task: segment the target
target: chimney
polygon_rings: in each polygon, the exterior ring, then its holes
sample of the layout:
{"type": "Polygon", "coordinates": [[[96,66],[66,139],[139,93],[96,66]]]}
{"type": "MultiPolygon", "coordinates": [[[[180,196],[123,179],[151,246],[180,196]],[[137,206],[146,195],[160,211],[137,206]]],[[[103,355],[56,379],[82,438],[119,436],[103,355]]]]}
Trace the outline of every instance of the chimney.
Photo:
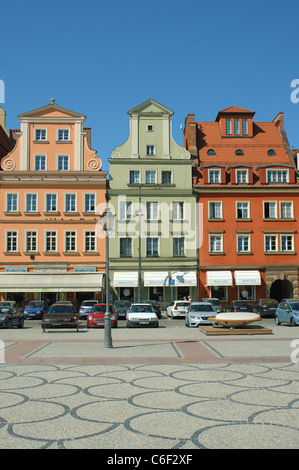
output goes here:
{"type": "Polygon", "coordinates": [[[184,144],[185,148],[189,151],[191,155],[196,156],[198,155],[196,141],[196,131],[197,125],[195,121],[195,115],[193,114],[188,114],[186,119],[185,119],[184,140],[184,144]]]}

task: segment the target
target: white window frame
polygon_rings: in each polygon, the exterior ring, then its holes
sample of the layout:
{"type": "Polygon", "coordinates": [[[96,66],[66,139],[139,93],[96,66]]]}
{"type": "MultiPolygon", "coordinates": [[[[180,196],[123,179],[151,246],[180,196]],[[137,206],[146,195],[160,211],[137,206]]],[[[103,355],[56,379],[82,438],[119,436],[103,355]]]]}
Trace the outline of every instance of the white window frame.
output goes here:
{"type": "Polygon", "coordinates": [[[160,254],[159,247],[160,249],[159,237],[157,236],[149,236],[151,237],[146,237],[146,244],[145,242],[146,248],[146,257],[151,258],[156,258],[160,256],[160,254]],[[153,253],[153,240],[157,240],[157,254],[148,254],[148,240],[152,240],[151,245],[151,253],[153,253]]]}
{"type": "Polygon", "coordinates": [[[133,209],[133,201],[121,200],[119,202],[119,220],[128,220],[132,219],[133,209]]]}
{"type": "Polygon", "coordinates": [[[248,169],[242,169],[240,168],[235,170],[235,180],[237,184],[248,184],[249,178],[248,179],[249,174],[248,169]],[[238,181],[239,177],[240,174],[241,176],[240,181],[238,181]],[[245,178],[242,177],[245,175],[245,178]],[[244,179],[245,181],[242,180],[244,179]]]}
{"type": "Polygon", "coordinates": [[[157,182],[157,171],[155,170],[145,170],[145,184],[156,184],[157,182]],[[153,180],[152,182],[152,178],[153,176],[153,180]],[[148,180],[149,178],[149,182],[148,180]]]}
{"type": "MultiPolygon", "coordinates": [[[[279,245],[278,244],[279,240],[278,239],[278,234],[271,234],[267,233],[269,234],[264,234],[264,252],[267,253],[274,253],[278,252],[279,245]],[[275,249],[273,249],[267,250],[267,244],[266,242],[268,237],[275,239],[275,249]]],[[[272,245],[272,241],[270,244],[272,245]]]]}
{"type": "Polygon", "coordinates": [[[47,170],[47,154],[37,153],[38,154],[34,154],[34,171],[45,171],[47,170]],[[37,169],[37,158],[39,157],[43,157],[45,161],[45,168],[44,170],[42,169],[37,169]]]}
{"type": "Polygon", "coordinates": [[[225,131],[226,135],[231,135],[232,131],[231,126],[231,118],[226,118],[225,121],[225,131]]]}
{"type": "Polygon", "coordinates": [[[155,155],[156,155],[156,146],[151,144],[148,144],[147,143],[145,151],[146,150],[145,154],[148,156],[155,155]]]}
{"type": "Polygon", "coordinates": [[[141,184],[141,171],[139,170],[129,170],[129,184],[141,184]],[[131,182],[131,174],[133,174],[134,175],[133,182],[131,182]],[[137,179],[136,177],[137,175],[137,179]]]}
{"type": "Polygon", "coordinates": [[[247,233],[238,233],[236,239],[236,249],[237,253],[250,253],[251,251],[251,234],[247,233]],[[248,247],[245,251],[244,247],[244,243],[242,243],[242,248],[243,249],[239,250],[239,239],[243,238],[244,239],[245,237],[248,238],[248,247]]]}
{"type": "Polygon", "coordinates": [[[133,238],[128,236],[120,236],[119,239],[119,258],[132,258],[134,257],[133,252],[133,246],[134,246],[133,242],[133,238]],[[131,241],[131,252],[129,256],[121,256],[121,241],[122,239],[126,239],[126,240],[130,239],[131,241]]]}
{"type": "Polygon", "coordinates": [[[27,213],[38,213],[39,211],[39,206],[38,193],[32,192],[26,192],[25,195],[25,208],[24,212],[27,213]],[[36,198],[36,208],[37,209],[33,210],[29,208],[28,207],[28,202],[27,200],[28,196],[35,196],[36,198]]]}
{"type": "Polygon", "coordinates": [[[56,129],[56,142],[70,142],[70,128],[68,127],[60,127],[56,129]],[[59,139],[59,131],[63,131],[63,132],[67,131],[68,133],[68,137],[67,139],[63,138],[64,139],[59,139]]]}
{"type": "Polygon", "coordinates": [[[280,251],[283,253],[287,253],[294,252],[294,234],[286,233],[282,233],[280,236],[280,251]],[[292,246],[291,249],[289,249],[283,250],[283,237],[290,237],[292,242],[292,246]]]}
{"type": "Polygon", "coordinates": [[[155,221],[159,219],[159,202],[157,201],[146,201],[146,220],[150,220],[155,221]]]}
{"type": "Polygon", "coordinates": [[[271,200],[264,200],[263,203],[263,218],[266,220],[273,220],[278,218],[277,207],[277,201],[271,200]],[[269,216],[267,218],[266,215],[265,204],[271,204],[275,206],[274,213],[275,211],[275,215],[274,217],[270,217],[270,212],[273,211],[273,207],[270,211],[270,207],[268,208],[269,212],[269,216]]]}
{"type": "MultiPolygon", "coordinates": [[[[44,252],[47,253],[57,253],[58,251],[58,230],[45,230],[44,233],[44,252]],[[55,250],[49,249],[51,250],[47,250],[47,233],[55,233],[55,237],[53,237],[54,240],[55,238],[55,250]]],[[[52,234],[51,236],[51,244],[52,246],[52,234]]]]}
{"type": "Polygon", "coordinates": [[[242,135],[248,135],[248,121],[245,117],[245,120],[243,117],[242,122],[242,135]]]}
{"type": "MultiPolygon", "coordinates": [[[[186,256],[186,241],[185,236],[181,236],[180,235],[176,236],[173,236],[173,257],[177,257],[186,256]],[[178,240],[182,240],[183,242],[183,253],[181,253],[180,247],[179,244],[176,248],[179,248],[177,253],[175,249],[175,242],[178,240]]],[[[179,243],[178,241],[177,243],[179,243]]]]}
{"type": "MultiPolygon", "coordinates": [[[[24,248],[24,252],[27,253],[37,253],[38,251],[38,230],[32,230],[26,229],[25,231],[24,248]],[[28,234],[31,233],[35,233],[35,237],[36,247],[35,249],[29,249],[27,248],[27,244],[28,234]]],[[[31,242],[32,244],[32,239],[31,242]]]]}
{"type": "Polygon", "coordinates": [[[242,201],[236,201],[236,219],[241,220],[245,219],[246,220],[250,219],[250,201],[244,201],[240,200],[242,201]],[[247,217],[238,217],[238,210],[242,211],[245,210],[246,210],[246,208],[238,208],[239,203],[240,204],[245,204],[247,205],[247,217]]]}
{"type": "Polygon", "coordinates": [[[217,169],[213,168],[212,169],[208,169],[208,180],[209,184],[221,184],[221,170],[216,168],[217,169]],[[212,181],[212,178],[213,180],[218,179],[218,181],[212,181]],[[218,175],[218,176],[216,179],[215,176],[218,175]],[[213,177],[212,176],[213,174],[213,177]]]}
{"type": "Polygon", "coordinates": [[[154,132],[155,129],[154,124],[147,124],[146,126],[147,132],[154,132]],[[151,129],[148,128],[151,127],[151,129]]]}
{"type": "MultiPolygon", "coordinates": [[[[223,253],[223,234],[214,233],[210,233],[212,234],[209,234],[209,253],[223,253]],[[211,244],[212,238],[219,239],[220,242],[219,249],[214,249],[212,251],[212,242],[211,244]]],[[[219,243],[217,240],[216,244],[216,248],[217,248],[217,244],[219,243]]]]}
{"type": "Polygon", "coordinates": [[[89,253],[93,253],[97,252],[97,235],[96,230],[84,230],[84,252],[89,253]],[[89,239],[90,241],[93,237],[94,239],[94,249],[87,249],[87,233],[90,233],[88,232],[93,232],[94,234],[92,237],[91,235],[89,239]]]}
{"type": "Polygon", "coordinates": [[[240,129],[239,122],[239,118],[234,118],[234,135],[240,135],[240,129]]]}
{"type": "MultiPolygon", "coordinates": [[[[57,167],[56,165],[57,171],[70,171],[70,155],[68,154],[64,154],[60,153],[62,154],[57,154],[57,167]],[[61,157],[66,158],[67,158],[67,169],[63,168],[64,169],[59,169],[59,161],[61,157]]],[[[63,162],[63,167],[65,166],[63,162]]]]}
{"type": "Polygon", "coordinates": [[[161,184],[173,184],[173,171],[171,170],[161,170],[161,184]],[[163,182],[163,173],[169,173],[170,175],[170,183],[167,183],[163,182]]]}
{"type": "Polygon", "coordinates": [[[18,253],[19,249],[19,233],[18,229],[13,229],[11,230],[5,230],[5,253],[18,253]],[[8,244],[8,234],[11,233],[16,233],[16,249],[14,250],[7,250],[8,244]]]}
{"type": "Polygon", "coordinates": [[[289,170],[287,169],[271,168],[273,169],[267,169],[266,171],[267,179],[267,183],[270,184],[288,184],[289,182],[289,170]],[[284,179],[283,177],[281,182],[280,174],[281,176],[284,174],[286,175],[285,181],[283,181],[284,179]],[[271,176],[272,181],[270,181],[270,176],[272,174],[272,178],[271,176]],[[273,177],[274,175],[275,177],[274,179],[273,177]]]}
{"type": "Polygon", "coordinates": [[[97,193],[93,192],[87,192],[83,194],[83,204],[84,204],[83,208],[83,212],[86,213],[92,213],[92,214],[96,212],[97,204],[97,193]],[[86,205],[87,200],[86,202],[88,196],[94,196],[94,209],[88,209],[87,210],[86,205]]]}
{"type": "Polygon", "coordinates": [[[76,253],[77,251],[77,230],[64,230],[64,253],[76,253]],[[76,235],[71,235],[71,237],[75,236],[75,249],[73,250],[67,250],[67,233],[73,233],[76,235]]]}
{"type": "Polygon", "coordinates": [[[208,201],[208,218],[211,219],[222,219],[223,217],[223,205],[222,201],[208,201]],[[219,216],[215,216],[217,215],[217,210],[214,209],[214,215],[213,217],[212,210],[212,205],[215,205],[218,204],[219,210],[219,216]]]}
{"type": "Polygon", "coordinates": [[[186,212],[185,202],[183,201],[173,201],[172,204],[172,219],[173,221],[184,220],[185,218],[185,210],[186,212]]]}
{"type": "MultiPolygon", "coordinates": [[[[51,192],[47,192],[46,194],[45,192],[44,207],[44,212],[47,213],[57,213],[58,211],[58,193],[51,192]],[[48,210],[47,207],[47,196],[55,196],[56,198],[56,209],[54,210],[55,209],[48,210]]],[[[52,201],[51,202],[52,204],[52,201]]]]}
{"type": "Polygon", "coordinates": [[[43,128],[39,127],[34,129],[34,142],[47,142],[48,140],[48,130],[47,128],[43,128]],[[44,131],[45,131],[45,138],[37,138],[37,134],[38,130],[39,132],[44,131]]]}
{"type": "Polygon", "coordinates": [[[69,192],[71,193],[64,193],[64,213],[69,214],[76,213],[78,212],[77,207],[77,193],[69,192]],[[75,198],[75,209],[73,210],[67,211],[67,206],[66,208],[67,200],[67,196],[74,196],[75,198]]]}
{"type": "Polygon", "coordinates": [[[10,213],[18,213],[19,211],[19,193],[17,192],[6,192],[5,198],[6,200],[5,212],[10,213]],[[8,195],[16,196],[16,204],[17,208],[12,210],[9,210],[8,205],[8,195]]]}
{"type": "MultiPolygon", "coordinates": [[[[280,211],[280,218],[283,219],[293,219],[294,217],[294,205],[293,201],[279,201],[280,211]],[[283,204],[290,204],[290,216],[285,216],[283,217],[283,204]]],[[[289,211],[285,209],[284,209],[287,213],[289,211]]]]}

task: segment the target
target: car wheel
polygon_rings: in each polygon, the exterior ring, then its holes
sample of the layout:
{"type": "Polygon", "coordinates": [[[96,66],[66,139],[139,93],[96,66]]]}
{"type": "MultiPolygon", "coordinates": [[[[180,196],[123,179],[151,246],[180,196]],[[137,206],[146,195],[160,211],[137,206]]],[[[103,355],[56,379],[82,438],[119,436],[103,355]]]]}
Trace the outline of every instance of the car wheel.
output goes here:
{"type": "Polygon", "coordinates": [[[278,316],[275,316],[275,321],[276,325],[280,325],[281,323],[279,320],[278,316]]]}
{"type": "Polygon", "coordinates": [[[290,320],[290,326],[296,326],[296,325],[295,321],[293,317],[291,317],[290,320]]]}

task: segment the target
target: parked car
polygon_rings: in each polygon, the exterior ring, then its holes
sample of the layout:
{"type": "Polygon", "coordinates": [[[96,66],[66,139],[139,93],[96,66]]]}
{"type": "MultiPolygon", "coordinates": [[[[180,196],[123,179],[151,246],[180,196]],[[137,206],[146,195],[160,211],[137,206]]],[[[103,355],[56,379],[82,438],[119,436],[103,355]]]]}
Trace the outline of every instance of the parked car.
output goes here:
{"type": "Polygon", "coordinates": [[[299,325],[299,300],[290,300],[288,301],[279,303],[279,304],[276,310],[275,317],[275,322],[278,326],[282,323],[287,323],[292,326],[299,325]]]}
{"type": "Polygon", "coordinates": [[[142,302],[149,304],[151,304],[154,309],[154,310],[156,314],[159,319],[161,318],[161,314],[162,314],[160,305],[156,302],[158,301],[152,300],[145,300],[142,302]]]}
{"type": "Polygon", "coordinates": [[[17,312],[21,313],[23,312],[23,308],[18,302],[14,301],[0,301],[0,307],[9,307],[14,308],[17,312]]]}
{"type": "Polygon", "coordinates": [[[147,326],[158,327],[159,323],[158,318],[152,306],[153,305],[142,303],[137,304],[132,304],[130,311],[126,314],[127,323],[127,327],[142,326],[147,326]]]}
{"type": "Polygon", "coordinates": [[[14,308],[9,306],[0,306],[0,327],[5,328],[11,328],[14,326],[18,326],[18,328],[23,328],[24,324],[24,318],[22,312],[18,311],[14,308]]]}
{"type": "Polygon", "coordinates": [[[185,317],[185,322],[186,326],[191,327],[196,327],[203,324],[209,324],[212,322],[208,320],[211,317],[215,317],[218,313],[215,308],[211,303],[205,302],[191,302],[189,310],[185,317]]]}
{"type": "Polygon", "coordinates": [[[25,307],[23,312],[24,318],[25,319],[39,319],[43,318],[43,314],[47,311],[47,307],[48,308],[46,303],[42,301],[30,301],[25,307]]]}
{"type": "MultiPolygon", "coordinates": [[[[96,304],[92,306],[92,308],[87,317],[87,328],[98,327],[104,327],[104,318],[106,310],[106,304],[96,304]]],[[[109,311],[111,314],[111,327],[116,328],[118,325],[118,321],[117,323],[118,318],[116,313],[115,313],[113,305],[109,304],[109,311]]]]}
{"type": "Polygon", "coordinates": [[[98,303],[98,300],[94,299],[90,300],[84,300],[81,304],[79,310],[79,315],[80,319],[86,319],[88,314],[91,310],[93,306],[94,305],[98,303]]]}
{"type": "Polygon", "coordinates": [[[76,328],[78,332],[79,321],[79,317],[75,307],[72,303],[68,302],[58,302],[51,305],[47,312],[43,316],[41,324],[44,332],[46,328],[76,328]]]}
{"type": "Polygon", "coordinates": [[[220,300],[217,298],[203,298],[199,300],[201,301],[199,302],[206,302],[211,303],[214,307],[217,313],[221,313],[223,310],[220,300]]]}
{"type": "Polygon", "coordinates": [[[131,306],[131,302],[127,300],[116,300],[113,304],[114,309],[116,314],[117,314],[118,318],[126,318],[126,315],[129,310],[130,310],[131,306]]]}
{"type": "Polygon", "coordinates": [[[226,306],[226,311],[229,312],[252,312],[253,310],[252,306],[248,301],[238,300],[234,300],[230,304],[226,306]]]}
{"type": "Polygon", "coordinates": [[[168,316],[172,318],[177,317],[185,317],[186,313],[187,313],[190,306],[190,302],[187,301],[177,300],[170,303],[167,308],[166,311],[167,316],[168,316]]]}
{"type": "Polygon", "coordinates": [[[259,299],[257,302],[252,305],[253,311],[253,312],[257,313],[262,317],[274,317],[278,305],[278,301],[274,299],[259,299]]]}

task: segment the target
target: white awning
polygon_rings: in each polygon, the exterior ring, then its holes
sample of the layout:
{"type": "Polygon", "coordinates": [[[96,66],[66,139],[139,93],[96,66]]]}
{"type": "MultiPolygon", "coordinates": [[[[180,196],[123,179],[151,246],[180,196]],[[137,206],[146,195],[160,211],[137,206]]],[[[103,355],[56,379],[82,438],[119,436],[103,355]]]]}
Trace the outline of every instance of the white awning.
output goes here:
{"type": "Polygon", "coordinates": [[[104,273],[55,273],[34,273],[28,272],[26,273],[0,273],[0,292],[96,292],[100,291],[103,286],[104,273]]]}
{"type": "Polygon", "coordinates": [[[130,272],[132,271],[127,271],[125,272],[116,272],[114,273],[113,286],[116,287],[138,287],[138,271],[130,272]]]}
{"type": "Polygon", "coordinates": [[[207,271],[206,276],[206,286],[232,286],[233,284],[231,271],[207,271]]]}
{"type": "Polygon", "coordinates": [[[169,286],[169,277],[168,272],[144,272],[144,285],[145,287],[156,286],[169,286]]]}
{"type": "Polygon", "coordinates": [[[196,271],[188,271],[180,272],[176,271],[171,273],[171,278],[174,282],[173,286],[197,286],[197,278],[196,271]]]}
{"type": "Polygon", "coordinates": [[[260,272],[255,270],[251,270],[253,271],[236,271],[234,272],[235,284],[238,285],[261,285],[261,279],[260,272]]]}

